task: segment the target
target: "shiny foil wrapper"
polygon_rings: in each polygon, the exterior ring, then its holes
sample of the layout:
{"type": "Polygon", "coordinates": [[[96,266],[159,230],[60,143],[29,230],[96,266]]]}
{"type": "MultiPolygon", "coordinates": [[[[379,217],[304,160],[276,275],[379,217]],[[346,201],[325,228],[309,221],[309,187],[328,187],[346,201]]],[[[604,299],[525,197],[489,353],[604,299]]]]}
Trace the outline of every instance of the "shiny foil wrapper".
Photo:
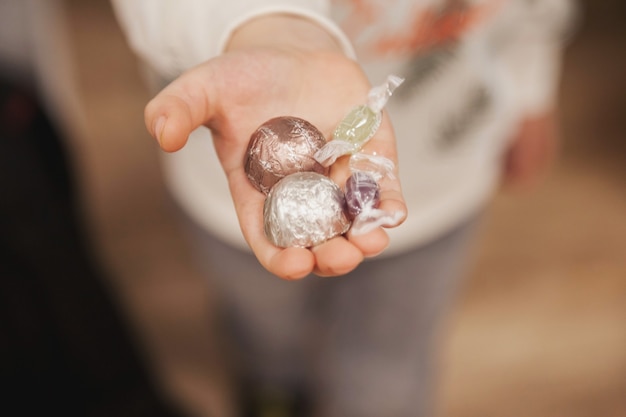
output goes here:
{"type": "Polygon", "coordinates": [[[326,175],[328,170],[313,158],[314,154],[327,143],[324,136],[315,126],[303,119],[285,116],[271,119],[263,124],[251,135],[244,166],[248,178],[257,189],[265,194],[280,180],[290,174],[298,172],[315,172],[326,175]]]}
{"type": "Polygon", "coordinates": [[[350,222],[346,216],[344,195],[341,189],[330,179],[320,174],[312,172],[305,172],[292,174],[284,178],[273,187],[267,196],[264,207],[264,224],[265,234],[272,243],[280,247],[312,247],[334,237],[346,233],[350,226],[350,222]]]}

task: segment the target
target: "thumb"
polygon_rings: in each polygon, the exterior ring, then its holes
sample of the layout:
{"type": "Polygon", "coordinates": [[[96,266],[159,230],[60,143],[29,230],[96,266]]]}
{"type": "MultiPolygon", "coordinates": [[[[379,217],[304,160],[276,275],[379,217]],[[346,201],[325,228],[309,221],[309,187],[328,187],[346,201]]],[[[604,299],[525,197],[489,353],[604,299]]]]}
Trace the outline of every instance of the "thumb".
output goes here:
{"type": "Polygon", "coordinates": [[[208,123],[214,116],[215,109],[210,98],[214,97],[212,75],[209,66],[205,64],[187,71],[157,94],[145,107],[144,118],[147,130],[158,142],[161,148],[169,153],[179,150],[186,144],[189,134],[198,127],[208,123]]]}

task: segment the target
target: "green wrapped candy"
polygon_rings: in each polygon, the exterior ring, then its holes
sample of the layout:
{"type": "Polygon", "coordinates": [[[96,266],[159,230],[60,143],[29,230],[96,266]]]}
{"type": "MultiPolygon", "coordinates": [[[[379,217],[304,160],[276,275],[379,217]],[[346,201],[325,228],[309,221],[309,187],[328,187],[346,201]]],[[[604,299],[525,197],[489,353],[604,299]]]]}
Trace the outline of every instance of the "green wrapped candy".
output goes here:
{"type": "Polygon", "coordinates": [[[335,130],[333,136],[334,140],[340,140],[351,144],[351,153],[357,152],[374,134],[380,126],[382,116],[380,112],[375,112],[368,106],[363,105],[353,108],[344,119],[340,123],[335,130]]]}
{"type": "Polygon", "coordinates": [[[353,154],[359,151],[374,135],[380,126],[382,118],[382,109],[394,91],[404,80],[391,74],[382,85],[372,88],[368,95],[368,103],[365,105],[360,105],[354,108],[344,117],[335,130],[333,136],[333,140],[329,142],[314,154],[314,158],[322,165],[326,167],[331,166],[341,155],[353,154]]]}

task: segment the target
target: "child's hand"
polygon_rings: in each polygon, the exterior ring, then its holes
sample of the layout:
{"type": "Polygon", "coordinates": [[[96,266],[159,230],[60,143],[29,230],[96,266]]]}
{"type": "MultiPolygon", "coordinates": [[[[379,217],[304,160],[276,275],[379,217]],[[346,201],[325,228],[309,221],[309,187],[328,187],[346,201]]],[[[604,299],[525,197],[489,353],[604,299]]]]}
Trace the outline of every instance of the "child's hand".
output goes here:
{"type": "MultiPolygon", "coordinates": [[[[172,152],[183,147],[190,132],[203,124],[211,129],[216,151],[227,178],[243,235],[262,265],[277,276],[287,279],[299,279],[312,272],[324,276],[340,275],[351,271],[366,257],[380,253],[388,245],[388,237],[381,228],[360,236],[337,237],[311,249],[274,247],[264,236],[262,208],[265,197],[250,184],[244,171],[244,155],[251,133],[262,123],[275,116],[296,116],[307,120],[320,129],[328,139],[337,124],[352,107],[365,102],[370,84],[357,64],[343,55],[331,37],[313,23],[295,17],[278,15],[252,21],[235,33],[225,53],[183,74],[154,98],[145,109],[146,126],[165,151],[172,152]]],[[[364,147],[397,162],[395,139],[388,117],[384,116],[383,122],[375,137],[364,147]]],[[[406,215],[406,209],[398,180],[386,182],[381,194],[381,208],[394,212],[400,211],[406,215]]],[[[349,174],[346,160],[340,160],[332,167],[331,177],[342,186],[349,174]]]]}
{"type": "Polygon", "coordinates": [[[547,172],[556,159],[559,148],[559,137],[556,119],[554,112],[546,112],[546,113],[523,120],[517,133],[505,155],[503,181],[505,186],[526,187],[536,184],[547,172]]]}

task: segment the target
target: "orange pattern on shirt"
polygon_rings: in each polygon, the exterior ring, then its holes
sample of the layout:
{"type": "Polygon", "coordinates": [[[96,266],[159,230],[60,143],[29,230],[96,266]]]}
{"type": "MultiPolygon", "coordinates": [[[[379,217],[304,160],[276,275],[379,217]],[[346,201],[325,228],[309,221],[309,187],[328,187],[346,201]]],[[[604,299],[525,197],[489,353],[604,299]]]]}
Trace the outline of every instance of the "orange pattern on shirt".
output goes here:
{"type": "MultiPolygon", "coordinates": [[[[364,47],[367,54],[382,56],[412,53],[445,43],[457,41],[465,34],[483,22],[496,12],[505,0],[487,0],[476,5],[469,5],[466,1],[452,0],[446,0],[439,8],[431,7],[426,9],[417,7],[412,11],[414,18],[408,19],[410,23],[399,28],[398,32],[383,34],[364,47]]],[[[354,39],[369,26],[375,23],[376,17],[384,12],[372,2],[367,0],[348,0],[352,12],[345,20],[342,25],[347,34],[354,39]]],[[[393,7],[393,2],[389,2],[386,7],[393,7]]]]}

